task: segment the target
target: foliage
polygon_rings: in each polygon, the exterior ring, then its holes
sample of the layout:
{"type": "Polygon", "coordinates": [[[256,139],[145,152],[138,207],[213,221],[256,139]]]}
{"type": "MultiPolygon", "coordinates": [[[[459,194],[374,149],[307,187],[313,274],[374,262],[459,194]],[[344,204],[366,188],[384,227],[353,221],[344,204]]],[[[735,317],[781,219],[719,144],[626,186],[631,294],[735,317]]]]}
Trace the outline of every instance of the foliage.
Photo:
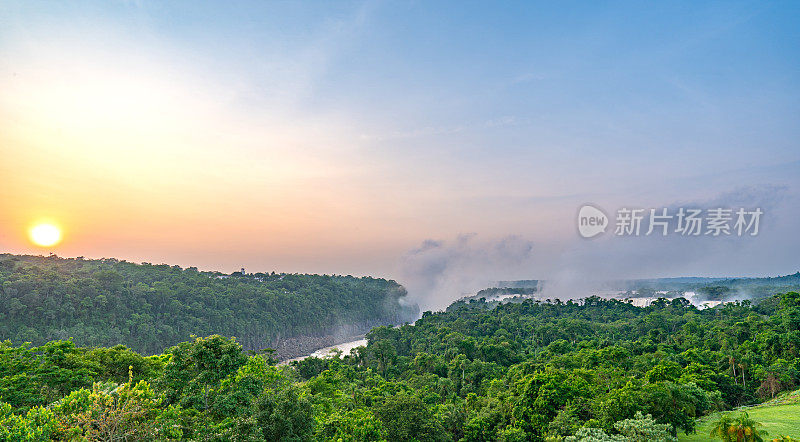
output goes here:
{"type": "Polygon", "coordinates": [[[166,399],[168,403],[178,403],[184,407],[193,407],[200,410],[209,409],[210,392],[217,387],[222,380],[234,373],[247,362],[247,357],[242,351],[242,347],[234,340],[215,335],[205,338],[197,338],[191,342],[184,342],[168,349],[166,353],[169,357],[162,376],[158,380],[159,387],[167,391],[166,399]]]}
{"type": "Polygon", "coordinates": [[[325,417],[325,419],[322,423],[318,435],[320,439],[327,441],[343,441],[362,442],[383,440],[381,435],[384,431],[379,420],[375,417],[373,413],[363,409],[356,409],[347,412],[337,411],[325,417]]]}
{"type": "Polygon", "coordinates": [[[634,418],[621,421],[614,424],[614,428],[630,442],[676,442],[677,438],[672,435],[672,427],[667,424],[657,424],[651,415],[643,416],[641,412],[637,412],[634,418]]]}
{"type": "Polygon", "coordinates": [[[384,437],[388,440],[401,442],[408,441],[430,442],[448,440],[447,436],[440,424],[436,421],[428,408],[420,398],[410,395],[402,394],[389,397],[384,402],[376,408],[375,413],[384,428],[384,437]]]}
{"type": "Polygon", "coordinates": [[[578,430],[574,436],[570,436],[564,439],[565,442],[627,442],[628,440],[626,437],[618,435],[608,435],[606,432],[599,428],[583,427],[578,430]]]}
{"type": "Polygon", "coordinates": [[[187,339],[191,335],[204,336],[214,334],[237,336],[246,349],[261,350],[289,337],[333,335],[344,330],[352,335],[365,332],[372,326],[401,323],[413,319],[417,313],[416,307],[399,303],[406,294],[404,289],[394,281],[366,277],[265,273],[254,274],[207,272],[166,265],[136,264],[114,259],[89,260],[81,258],[38,257],[0,254],[0,337],[19,343],[28,342],[38,346],[48,341],[70,339],[81,345],[94,346],[126,345],[139,352],[153,354],[187,339]]]}
{"type": "Polygon", "coordinates": [[[288,442],[309,440],[314,430],[315,423],[310,402],[306,399],[299,396],[295,388],[290,387],[276,393],[268,391],[260,395],[252,406],[251,414],[245,418],[238,420],[231,436],[231,440],[263,441],[274,442],[283,441],[288,442]]]}
{"type": "Polygon", "coordinates": [[[764,425],[750,418],[747,412],[742,412],[736,415],[729,413],[724,414],[718,422],[714,426],[710,434],[714,438],[718,438],[726,442],[763,442],[762,436],[766,435],[765,431],[758,429],[764,425]]]}
{"type": "Polygon", "coordinates": [[[53,412],[43,407],[35,407],[22,414],[14,414],[11,405],[0,402],[0,440],[9,441],[34,441],[49,440],[50,436],[55,433],[58,425],[54,417],[53,412]]]}
{"type": "Polygon", "coordinates": [[[155,419],[160,403],[146,381],[140,381],[134,385],[132,381],[120,386],[112,384],[105,385],[95,384],[91,393],[88,395],[84,410],[69,416],[69,422],[72,429],[80,429],[80,434],[90,440],[153,440],[157,435],[155,419]]]}

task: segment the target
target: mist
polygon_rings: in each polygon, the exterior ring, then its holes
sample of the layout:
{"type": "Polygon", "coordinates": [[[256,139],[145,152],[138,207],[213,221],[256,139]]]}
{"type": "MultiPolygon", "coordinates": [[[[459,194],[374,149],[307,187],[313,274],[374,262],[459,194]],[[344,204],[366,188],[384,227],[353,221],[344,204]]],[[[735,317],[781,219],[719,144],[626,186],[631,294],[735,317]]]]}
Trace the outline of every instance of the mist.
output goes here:
{"type": "MultiPolygon", "coordinates": [[[[642,236],[614,236],[612,225],[606,233],[597,238],[583,239],[576,234],[552,240],[513,235],[497,238],[484,237],[476,234],[465,234],[449,239],[428,239],[402,256],[397,280],[407,288],[410,300],[418,303],[422,311],[443,309],[459,298],[477,293],[501,280],[534,279],[543,280],[542,291],[536,296],[542,299],[577,299],[611,290],[613,282],[622,280],[690,276],[720,277],[775,276],[797,272],[800,268],[800,257],[796,252],[800,246],[796,220],[800,218],[800,199],[786,187],[779,186],[739,187],[703,200],[670,202],[649,207],[667,207],[673,214],[678,208],[759,207],[764,211],[758,236],[710,236],[684,237],[677,234],[642,236]]],[[[561,222],[575,225],[574,213],[577,205],[561,222]]],[[[612,224],[616,210],[608,210],[612,205],[598,204],[605,208],[612,224]]],[[[736,299],[748,299],[750,294],[738,293],[736,299]]],[[[676,227],[670,224],[670,233],[676,227]]]]}
{"type": "Polygon", "coordinates": [[[534,256],[534,243],[519,236],[510,236],[494,240],[483,239],[474,234],[463,234],[452,240],[426,240],[418,247],[408,252],[402,259],[399,281],[408,289],[409,300],[419,303],[421,310],[439,310],[444,308],[456,299],[476,292],[491,285],[496,279],[519,279],[532,272],[531,261],[534,256]]]}

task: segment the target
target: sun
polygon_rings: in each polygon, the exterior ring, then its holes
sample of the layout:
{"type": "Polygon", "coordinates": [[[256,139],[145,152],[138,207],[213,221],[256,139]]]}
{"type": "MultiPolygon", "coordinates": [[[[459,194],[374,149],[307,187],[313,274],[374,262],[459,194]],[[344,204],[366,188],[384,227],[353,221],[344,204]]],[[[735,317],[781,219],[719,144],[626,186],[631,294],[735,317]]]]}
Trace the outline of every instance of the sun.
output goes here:
{"type": "Polygon", "coordinates": [[[47,247],[58,244],[61,240],[62,235],[60,229],[55,225],[48,223],[41,223],[34,226],[30,229],[29,234],[31,241],[38,246],[47,247]]]}

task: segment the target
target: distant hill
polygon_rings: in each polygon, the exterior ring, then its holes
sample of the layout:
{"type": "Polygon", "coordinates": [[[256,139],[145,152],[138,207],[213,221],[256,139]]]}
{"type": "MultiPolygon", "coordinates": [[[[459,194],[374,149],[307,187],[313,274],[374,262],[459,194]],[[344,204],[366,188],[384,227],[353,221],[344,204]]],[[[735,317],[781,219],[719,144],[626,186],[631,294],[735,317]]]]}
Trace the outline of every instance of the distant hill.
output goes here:
{"type": "MultiPolygon", "coordinates": [[[[743,278],[727,277],[679,277],[625,280],[607,282],[597,288],[609,291],[631,292],[631,296],[637,296],[636,291],[641,296],[653,296],[656,291],[671,292],[677,294],[681,292],[695,292],[702,299],[716,300],[753,299],[758,300],[779,293],[800,290],[800,271],[794,274],[772,277],[743,278]]],[[[499,281],[494,287],[509,289],[540,288],[547,285],[547,280],[520,280],[518,281],[499,281]]],[[[576,298],[585,297],[586,293],[577,293],[576,298]]]]}
{"type": "Polygon", "coordinates": [[[502,281],[497,281],[494,285],[495,288],[527,288],[538,289],[540,282],[540,280],[535,280],[524,280],[502,281]]]}
{"type": "Polygon", "coordinates": [[[254,274],[207,272],[167,265],[138,264],[112,259],[88,260],[84,259],[0,254],[0,340],[40,344],[50,340],[72,338],[79,345],[104,346],[124,344],[140,352],[151,354],[196,335],[222,334],[236,337],[247,350],[274,347],[294,339],[317,339],[317,346],[331,345],[335,339],[363,333],[375,326],[397,324],[416,319],[418,308],[405,302],[406,290],[394,281],[365,277],[264,273],[254,274]]]}
{"type": "Polygon", "coordinates": [[[773,277],[741,278],[667,278],[626,281],[625,287],[629,290],[637,290],[648,289],[653,290],[686,291],[695,292],[703,298],[717,300],[750,299],[758,300],[777,293],[800,290],[800,272],[788,275],[773,277]]]}

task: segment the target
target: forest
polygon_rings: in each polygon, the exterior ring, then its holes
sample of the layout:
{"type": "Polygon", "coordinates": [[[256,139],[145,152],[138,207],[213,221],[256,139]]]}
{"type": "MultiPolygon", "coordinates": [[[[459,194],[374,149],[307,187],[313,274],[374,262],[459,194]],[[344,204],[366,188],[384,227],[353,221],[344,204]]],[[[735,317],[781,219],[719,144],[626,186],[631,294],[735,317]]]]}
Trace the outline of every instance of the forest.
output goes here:
{"type": "MultiPolygon", "coordinates": [[[[696,432],[698,417],[768,400],[796,387],[800,377],[800,293],[791,292],[768,297],[755,305],[743,300],[700,311],[684,299],[660,299],[644,309],[616,300],[589,298],[579,301],[528,301],[492,306],[480,300],[456,302],[445,312],[425,312],[417,322],[397,328],[381,326],[367,333],[368,345],[329,359],[310,358],[283,366],[268,353],[246,350],[237,339],[213,334],[181,342],[153,356],[143,356],[124,346],[104,347],[80,346],[66,339],[35,346],[7,341],[0,345],[0,435],[9,440],[391,441],[675,441],[677,435],[696,432]]],[[[713,432],[718,439],[760,441],[765,432],[746,415],[724,414],[713,432]]],[[[793,440],[790,435],[770,434],[770,440],[793,440]]]]}
{"type": "Polygon", "coordinates": [[[37,345],[53,340],[69,339],[81,346],[112,346],[121,344],[143,354],[155,354],[194,335],[199,336],[218,334],[235,337],[246,350],[262,350],[288,338],[363,334],[376,325],[401,324],[418,316],[417,307],[405,302],[406,290],[394,281],[367,277],[264,273],[244,274],[237,272],[230,275],[168,265],[136,264],[118,260],[24,256],[0,254],[0,338],[37,345]]]}

